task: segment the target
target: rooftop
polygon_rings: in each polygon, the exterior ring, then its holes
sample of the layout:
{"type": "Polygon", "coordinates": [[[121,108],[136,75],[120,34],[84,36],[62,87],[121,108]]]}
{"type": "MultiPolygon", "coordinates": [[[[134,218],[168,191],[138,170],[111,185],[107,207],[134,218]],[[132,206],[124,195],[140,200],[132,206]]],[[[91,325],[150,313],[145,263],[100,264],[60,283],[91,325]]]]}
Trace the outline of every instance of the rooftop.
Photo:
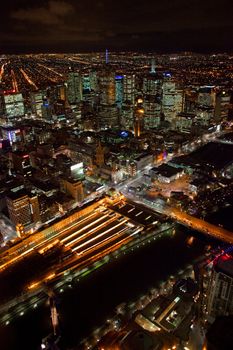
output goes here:
{"type": "Polygon", "coordinates": [[[160,175],[166,177],[171,177],[181,172],[181,169],[177,168],[174,167],[167,164],[164,164],[160,165],[160,166],[156,168],[157,167],[152,168],[152,170],[157,172],[159,176],[160,175]]]}
{"type": "Polygon", "coordinates": [[[221,255],[217,260],[215,267],[216,272],[220,272],[225,274],[233,278],[233,257],[227,254],[223,254],[225,255],[221,255]]]}
{"type": "Polygon", "coordinates": [[[133,349],[134,350],[157,350],[162,349],[163,345],[161,341],[158,336],[150,334],[149,332],[136,330],[135,331],[131,331],[122,341],[122,345],[123,345],[122,349],[127,350],[133,349]]]}
{"type": "Polygon", "coordinates": [[[174,158],[173,163],[179,164],[183,164],[189,166],[207,166],[213,169],[220,170],[229,165],[233,160],[233,144],[227,144],[215,142],[209,142],[209,143],[198,149],[186,156],[182,156],[180,157],[174,158]]]}

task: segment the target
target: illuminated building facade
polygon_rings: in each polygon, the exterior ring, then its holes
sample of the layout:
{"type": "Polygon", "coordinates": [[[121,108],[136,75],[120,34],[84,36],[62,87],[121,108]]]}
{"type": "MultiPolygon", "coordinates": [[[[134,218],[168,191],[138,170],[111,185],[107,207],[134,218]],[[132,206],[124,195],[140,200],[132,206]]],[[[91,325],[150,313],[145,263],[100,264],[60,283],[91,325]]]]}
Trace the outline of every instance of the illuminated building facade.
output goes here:
{"type": "Polygon", "coordinates": [[[123,75],[123,99],[124,103],[128,103],[132,105],[133,106],[135,102],[135,90],[136,88],[135,77],[136,79],[135,74],[131,74],[129,73],[123,75]]]}
{"type": "Polygon", "coordinates": [[[207,303],[206,301],[207,309],[207,318],[210,322],[214,321],[215,317],[228,315],[233,313],[233,257],[227,254],[223,254],[214,261],[212,271],[207,290],[207,303]]]}
{"type": "Polygon", "coordinates": [[[5,116],[10,119],[13,118],[23,116],[25,112],[24,100],[22,94],[20,93],[14,93],[10,94],[6,94],[2,95],[2,99],[3,99],[1,104],[2,108],[2,111],[5,116]]]}
{"type": "Polygon", "coordinates": [[[119,75],[116,75],[115,77],[116,93],[116,102],[117,106],[121,109],[122,108],[123,98],[123,76],[119,75]]]}
{"type": "Polygon", "coordinates": [[[52,118],[53,112],[53,108],[52,103],[51,105],[48,99],[44,99],[43,102],[43,103],[41,107],[42,114],[42,118],[48,121],[50,121],[52,118]]]}
{"type": "Polygon", "coordinates": [[[11,144],[14,143],[19,142],[23,140],[23,137],[21,129],[13,127],[2,127],[1,130],[2,136],[4,140],[9,140],[11,144]]]}
{"type": "Polygon", "coordinates": [[[40,212],[38,198],[37,196],[32,196],[28,194],[22,190],[15,192],[11,192],[7,197],[7,207],[9,214],[10,219],[15,226],[19,224],[21,224],[25,227],[31,224],[36,223],[41,220],[40,219],[40,212]]]}
{"type": "Polygon", "coordinates": [[[97,91],[98,89],[98,83],[97,74],[95,70],[91,71],[90,71],[89,75],[90,85],[90,89],[93,91],[97,91]]]}
{"type": "Polygon", "coordinates": [[[115,74],[112,70],[108,69],[105,69],[100,73],[99,78],[100,101],[100,104],[107,105],[114,105],[116,100],[115,83],[115,74]]]}
{"type": "Polygon", "coordinates": [[[215,121],[220,121],[223,119],[228,117],[229,113],[230,106],[231,94],[228,92],[224,90],[223,90],[216,95],[216,99],[214,117],[215,121]]]}
{"type": "Polygon", "coordinates": [[[41,118],[42,116],[42,110],[41,108],[43,103],[43,99],[45,95],[44,91],[38,91],[36,92],[31,92],[30,94],[30,98],[31,108],[33,115],[34,115],[41,118]]]}
{"type": "Polygon", "coordinates": [[[200,88],[198,92],[198,99],[197,101],[199,105],[209,107],[215,107],[216,99],[216,94],[214,86],[204,86],[200,88]]]}
{"type": "Polygon", "coordinates": [[[79,202],[83,201],[84,197],[84,194],[83,185],[81,181],[70,178],[68,179],[62,179],[61,182],[61,190],[66,193],[72,196],[75,200],[75,201],[79,202]]]}
{"type": "Polygon", "coordinates": [[[172,122],[174,119],[176,115],[175,108],[175,98],[176,94],[175,87],[176,89],[175,83],[174,81],[170,79],[166,79],[163,83],[163,89],[162,106],[162,110],[166,120],[170,122],[172,122]]]}
{"type": "Polygon", "coordinates": [[[23,152],[17,151],[19,152],[12,152],[11,155],[13,166],[14,170],[25,177],[33,175],[32,174],[32,168],[29,155],[23,152]]]}
{"type": "Polygon", "coordinates": [[[67,94],[69,103],[74,104],[79,103],[82,99],[82,78],[79,72],[73,73],[73,72],[68,74],[67,87],[67,94]]]}
{"type": "Polygon", "coordinates": [[[144,123],[144,110],[142,106],[143,100],[140,98],[139,97],[136,101],[136,103],[134,113],[134,135],[136,138],[140,137],[141,133],[143,129],[144,123]]]}
{"type": "Polygon", "coordinates": [[[90,75],[86,73],[85,72],[82,76],[82,87],[83,93],[88,92],[92,91],[91,90],[90,75]]]}
{"type": "Polygon", "coordinates": [[[96,165],[100,166],[104,164],[104,149],[101,144],[100,141],[96,148],[96,155],[95,159],[96,165]]]}
{"type": "Polygon", "coordinates": [[[109,68],[111,67],[106,67],[99,75],[99,84],[100,100],[100,104],[98,112],[99,120],[99,125],[101,129],[111,128],[118,126],[119,122],[119,112],[116,103],[116,94],[115,73],[109,68]]]}
{"type": "Polygon", "coordinates": [[[162,88],[162,77],[157,74],[153,68],[150,73],[150,74],[144,77],[143,82],[144,105],[145,111],[145,118],[144,116],[145,124],[145,128],[148,129],[156,127],[158,127],[160,123],[161,108],[162,88]]]}

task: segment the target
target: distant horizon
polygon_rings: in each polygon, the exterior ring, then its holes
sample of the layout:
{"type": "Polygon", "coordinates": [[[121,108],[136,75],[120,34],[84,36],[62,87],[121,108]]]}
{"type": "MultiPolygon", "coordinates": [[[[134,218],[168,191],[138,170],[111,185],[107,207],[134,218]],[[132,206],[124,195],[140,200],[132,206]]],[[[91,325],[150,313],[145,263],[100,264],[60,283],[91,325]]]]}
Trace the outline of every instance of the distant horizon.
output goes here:
{"type": "Polygon", "coordinates": [[[91,52],[102,51],[107,47],[112,51],[129,51],[169,53],[184,51],[190,51],[199,53],[232,52],[233,23],[232,18],[232,0],[222,0],[220,7],[211,0],[193,0],[188,3],[184,0],[165,0],[161,1],[151,0],[145,0],[142,4],[141,0],[120,0],[116,1],[102,0],[97,1],[89,0],[82,1],[68,0],[45,0],[38,2],[31,0],[13,0],[3,2],[1,8],[1,28],[0,32],[1,52],[6,54],[49,53],[91,52]]]}
{"type": "Polygon", "coordinates": [[[107,48],[92,50],[67,51],[57,51],[53,50],[49,51],[27,51],[21,52],[17,51],[13,52],[0,52],[0,56],[5,55],[24,55],[49,54],[53,55],[60,54],[88,54],[101,53],[105,53],[106,49],[108,49],[109,53],[122,53],[126,52],[146,54],[167,55],[190,54],[202,55],[220,55],[222,54],[233,55],[233,50],[229,51],[227,49],[225,50],[210,50],[210,49],[205,51],[203,50],[182,50],[172,51],[174,50],[168,51],[156,50],[148,49],[144,50],[144,49],[139,50],[133,49],[115,49],[117,48],[111,49],[107,47],[107,48]]]}

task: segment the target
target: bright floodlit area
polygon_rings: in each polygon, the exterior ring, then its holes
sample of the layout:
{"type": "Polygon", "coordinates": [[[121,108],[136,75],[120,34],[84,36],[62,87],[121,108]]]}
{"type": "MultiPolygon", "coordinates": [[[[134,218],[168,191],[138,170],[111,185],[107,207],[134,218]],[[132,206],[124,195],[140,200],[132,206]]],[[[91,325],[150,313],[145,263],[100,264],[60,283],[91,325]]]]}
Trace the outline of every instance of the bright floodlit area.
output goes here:
{"type": "Polygon", "coordinates": [[[162,182],[158,180],[153,181],[151,188],[147,191],[147,195],[151,197],[155,197],[159,195],[161,195],[165,197],[170,197],[172,191],[177,192],[182,192],[187,195],[190,195],[189,183],[190,181],[190,175],[185,174],[179,178],[168,183],[162,182]]]}

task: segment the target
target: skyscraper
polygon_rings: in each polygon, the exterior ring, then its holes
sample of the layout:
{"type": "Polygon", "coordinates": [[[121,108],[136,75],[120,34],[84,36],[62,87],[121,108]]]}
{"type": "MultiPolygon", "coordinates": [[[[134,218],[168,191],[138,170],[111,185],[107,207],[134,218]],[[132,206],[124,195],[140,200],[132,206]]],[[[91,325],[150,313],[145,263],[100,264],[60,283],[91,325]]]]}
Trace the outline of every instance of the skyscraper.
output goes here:
{"type": "Polygon", "coordinates": [[[176,91],[176,87],[175,83],[172,79],[168,78],[166,78],[163,83],[163,89],[162,106],[162,110],[166,120],[170,122],[172,122],[174,119],[176,115],[175,107],[176,91]]]}
{"type": "Polygon", "coordinates": [[[99,76],[99,80],[100,100],[100,104],[107,105],[111,105],[115,104],[115,73],[116,72],[112,71],[110,67],[106,67],[106,69],[102,70],[102,71],[99,76]]]}
{"type": "Polygon", "coordinates": [[[74,104],[79,103],[82,99],[82,78],[80,73],[76,72],[73,72],[68,74],[67,87],[67,91],[68,99],[69,103],[74,104]]]}
{"type": "Polygon", "coordinates": [[[2,98],[1,105],[1,113],[6,116],[7,121],[11,121],[13,118],[23,116],[25,112],[24,100],[22,94],[20,93],[13,93],[11,94],[5,94],[0,97],[2,98]]]}
{"type": "Polygon", "coordinates": [[[115,76],[115,80],[116,90],[115,88],[116,94],[116,98],[115,96],[117,106],[121,109],[122,108],[123,98],[123,76],[121,75],[117,75],[115,76]]]}
{"type": "Polygon", "coordinates": [[[119,124],[119,114],[118,109],[116,103],[116,92],[115,77],[115,73],[109,65],[100,72],[99,77],[99,83],[100,101],[100,105],[98,113],[99,117],[99,122],[100,128],[108,128],[117,127],[119,124]]]}
{"type": "Polygon", "coordinates": [[[129,73],[127,73],[123,75],[123,102],[129,104],[133,106],[135,101],[135,74],[129,73]]]}
{"type": "Polygon", "coordinates": [[[41,90],[40,91],[32,92],[30,94],[30,98],[31,108],[33,115],[34,115],[40,118],[42,117],[42,108],[41,108],[43,103],[43,99],[45,95],[45,92],[41,90]]]}
{"type": "Polygon", "coordinates": [[[152,63],[151,72],[144,77],[143,82],[144,107],[145,109],[145,128],[149,128],[148,129],[156,127],[160,124],[161,107],[162,91],[162,87],[163,77],[160,75],[156,73],[155,69],[154,60],[152,63]]]}
{"type": "Polygon", "coordinates": [[[143,129],[144,123],[144,110],[142,106],[143,100],[140,98],[139,97],[136,101],[134,113],[134,136],[136,137],[140,137],[141,133],[143,129]]]}
{"type": "Polygon", "coordinates": [[[206,296],[207,294],[207,300],[206,304],[207,308],[207,318],[210,322],[214,321],[215,317],[220,316],[228,315],[233,313],[233,257],[227,254],[223,254],[214,261],[208,286],[206,296]]]}

